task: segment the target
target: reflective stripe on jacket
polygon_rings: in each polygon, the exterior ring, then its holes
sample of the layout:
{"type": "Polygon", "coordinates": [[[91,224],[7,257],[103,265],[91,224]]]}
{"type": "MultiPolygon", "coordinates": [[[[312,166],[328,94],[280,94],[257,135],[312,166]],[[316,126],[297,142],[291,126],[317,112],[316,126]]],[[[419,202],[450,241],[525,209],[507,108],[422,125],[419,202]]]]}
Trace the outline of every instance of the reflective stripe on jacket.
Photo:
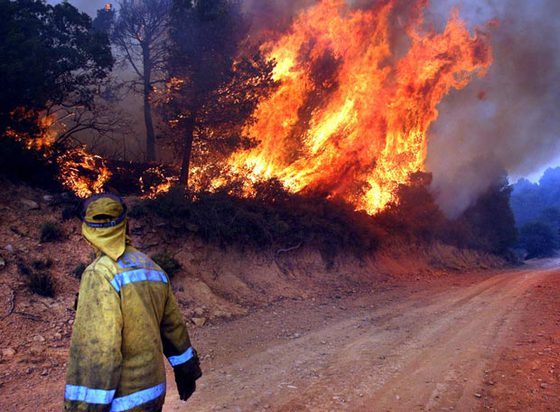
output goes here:
{"type": "Polygon", "coordinates": [[[72,338],[65,393],[65,411],[158,411],[163,405],[166,390],[163,354],[167,357],[172,366],[178,366],[188,361],[193,355],[188,334],[180,311],[177,306],[168,278],[164,271],[144,254],[127,245],[124,255],[116,262],[104,255],[95,260],[85,271],[82,278],[76,316],[72,338]]]}

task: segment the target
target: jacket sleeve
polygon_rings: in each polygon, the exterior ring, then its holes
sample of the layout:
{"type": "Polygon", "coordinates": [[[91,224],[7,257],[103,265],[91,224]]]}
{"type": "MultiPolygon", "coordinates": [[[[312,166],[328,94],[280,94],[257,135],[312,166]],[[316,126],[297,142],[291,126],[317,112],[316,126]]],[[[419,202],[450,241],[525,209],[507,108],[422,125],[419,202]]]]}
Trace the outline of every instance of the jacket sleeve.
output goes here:
{"type": "Polygon", "coordinates": [[[97,264],[93,269],[84,272],[81,283],[77,309],[70,350],[64,405],[66,411],[109,411],[119,382],[122,358],[121,350],[122,330],[123,325],[119,295],[110,283],[111,271],[97,264]]]}
{"type": "Polygon", "coordinates": [[[174,368],[186,365],[196,359],[196,362],[198,362],[194,348],[192,348],[187,329],[181,312],[176,302],[171,286],[169,284],[168,289],[168,295],[163,318],[161,325],[161,334],[164,354],[168,359],[170,363],[174,368]]]}

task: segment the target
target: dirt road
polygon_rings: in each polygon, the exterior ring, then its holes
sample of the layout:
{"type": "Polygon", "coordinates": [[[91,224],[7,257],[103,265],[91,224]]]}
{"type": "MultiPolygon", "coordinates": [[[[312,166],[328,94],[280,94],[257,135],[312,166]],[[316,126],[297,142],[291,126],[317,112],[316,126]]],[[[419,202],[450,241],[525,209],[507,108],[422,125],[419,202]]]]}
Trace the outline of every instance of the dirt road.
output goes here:
{"type": "Polygon", "coordinates": [[[431,284],[363,292],[342,291],[326,300],[282,302],[238,320],[205,328],[192,335],[202,354],[205,374],[194,397],[186,405],[177,399],[172,376],[168,376],[171,388],[164,410],[212,411],[216,410],[239,411],[442,411],[446,410],[465,411],[481,410],[487,402],[488,377],[502,349],[511,344],[512,336],[522,332],[523,326],[520,320],[528,293],[547,279],[560,276],[557,262],[495,275],[478,275],[450,277],[444,281],[431,284]]]}

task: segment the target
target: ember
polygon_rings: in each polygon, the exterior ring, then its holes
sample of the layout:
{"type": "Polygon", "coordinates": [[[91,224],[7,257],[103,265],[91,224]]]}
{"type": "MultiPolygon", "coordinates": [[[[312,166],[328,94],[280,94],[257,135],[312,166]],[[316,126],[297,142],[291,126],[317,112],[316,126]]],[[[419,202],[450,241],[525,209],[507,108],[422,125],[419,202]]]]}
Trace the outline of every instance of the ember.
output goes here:
{"type": "MultiPolygon", "coordinates": [[[[29,132],[22,133],[9,129],[5,132],[7,136],[24,143],[27,149],[40,150],[44,151],[50,148],[55,142],[58,135],[56,125],[56,119],[54,115],[42,114],[36,119],[36,128],[35,133],[31,136],[29,132]]],[[[20,121],[33,121],[35,113],[24,108],[20,108],[11,113],[11,117],[20,119],[20,121]]]]}
{"type": "Polygon", "coordinates": [[[178,179],[174,176],[167,175],[162,168],[158,166],[153,166],[155,167],[148,168],[139,179],[141,192],[143,193],[143,197],[147,199],[154,199],[159,195],[168,192],[177,180],[178,179]]]}

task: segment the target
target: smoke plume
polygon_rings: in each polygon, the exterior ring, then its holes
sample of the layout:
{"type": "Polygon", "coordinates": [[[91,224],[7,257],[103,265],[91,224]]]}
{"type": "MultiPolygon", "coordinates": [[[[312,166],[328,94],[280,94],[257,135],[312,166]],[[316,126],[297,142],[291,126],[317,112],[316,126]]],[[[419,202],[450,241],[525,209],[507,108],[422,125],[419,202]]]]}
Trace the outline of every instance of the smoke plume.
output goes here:
{"type": "MultiPolygon", "coordinates": [[[[461,17],[473,32],[482,25],[491,32],[494,62],[486,77],[472,81],[470,85],[461,91],[452,91],[439,106],[439,117],[430,130],[427,170],[434,174],[432,190],[441,206],[448,215],[455,217],[476,200],[478,196],[506,173],[514,177],[525,176],[537,171],[560,155],[560,86],[558,80],[560,69],[560,55],[557,44],[560,37],[560,22],[556,17],[560,12],[560,3],[556,0],[538,0],[529,2],[522,0],[431,0],[425,15],[426,24],[442,30],[454,8],[458,8],[461,17]]],[[[298,12],[317,1],[309,0],[245,0],[246,10],[255,16],[257,30],[263,28],[275,31],[283,31],[298,12]]],[[[409,2],[397,0],[394,9],[395,21],[392,41],[397,50],[406,48],[408,44],[403,27],[408,16],[415,13],[409,2]]],[[[388,0],[346,0],[354,7],[370,7],[375,3],[384,3],[388,0]]]]}
{"type": "MultiPolygon", "coordinates": [[[[494,62],[486,77],[475,80],[465,89],[451,92],[438,107],[440,114],[430,131],[427,170],[434,174],[432,189],[440,205],[449,216],[456,216],[476,200],[478,196],[507,172],[510,176],[524,176],[535,172],[560,155],[560,117],[558,111],[560,96],[560,86],[557,78],[560,68],[557,40],[560,36],[560,22],[556,17],[560,11],[560,3],[555,0],[540,0],[528,2],[521,0],[431,0],[425,15],[426,23],[435,26],[439,31],[443,28],[454,8],[458,9],[461,17],[473,32],[480,25],[491,32],[494,55],[494,62]],[[487,24],[495,19],[490,30],[487,24]]],[[[295,14],[315,0],[245,0],[247,10],[256,17],[257,27],[278,30],[285,29],[295,14]]],[[[402,27],[407,17],[415,12],[407,1],[397,1],[394,12],[396,18],[392,42],[402,43],[397,50],[408,46],[402,27]]],[[[374,3],[384,3],[384,0],[347,0],[353,7],[370,7],[374,3]]]]}
{"type": "Polygon", "coordinates": [[[439,118],[431,129],[427,168],[434,176],[432,188],[441,207],[451,216],[457,216],[506,171],[511,176],[525,176],[537,171],[560,155],[560,85],[558,81],[560,62],[557,43],[560,36],[560,22],[556,17],[560,11],[560,2],[553,0],[524,1],[520,0],[496,0],[474,1],[441,0],[432,4],[430,17],[437,24],[448,15],[453,6],[459,6],[461,17],[473,26],[495,18],[499,23],[492,31],[494,62],[486,77],[474,81],[464,90],[450,94],[441,104],[439,118]]]}

